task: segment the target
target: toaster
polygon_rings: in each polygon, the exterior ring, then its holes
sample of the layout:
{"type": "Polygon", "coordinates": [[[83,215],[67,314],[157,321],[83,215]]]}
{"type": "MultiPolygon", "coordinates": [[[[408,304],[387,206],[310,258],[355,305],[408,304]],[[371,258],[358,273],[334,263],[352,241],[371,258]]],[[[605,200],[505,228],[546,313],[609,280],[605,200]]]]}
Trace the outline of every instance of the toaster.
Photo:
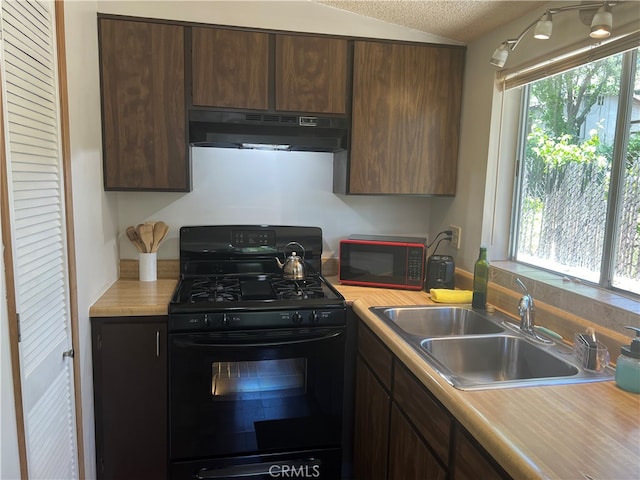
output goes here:
{"type": "Polygon", "coordinates": [[[433,288],[446,289],[455,289],[455,281],[454,274],[455,266],[453,257],[449,255],[434,255],[428,256],[426,272],[425,288],[426,292],[433,288]]]}

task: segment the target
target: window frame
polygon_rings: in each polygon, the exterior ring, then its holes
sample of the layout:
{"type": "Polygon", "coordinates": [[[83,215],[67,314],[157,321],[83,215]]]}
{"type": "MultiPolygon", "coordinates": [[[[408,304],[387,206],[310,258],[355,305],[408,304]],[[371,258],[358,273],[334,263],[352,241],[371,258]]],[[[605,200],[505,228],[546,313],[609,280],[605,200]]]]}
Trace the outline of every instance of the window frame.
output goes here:
{"type": "MultiPolygon", "coordinates": [[[[615,55],[622,55],[622,68],[612,156],[612,162],[605,225],[605,235],[601,261],[599,281],[596,283],[580,278],[580,282],[639,299],[640,294],[613,286],[616,250],[616,227],[620,210],[622,184],[624,180],[623,167],[627,152],[631,120],[634,82],[640,48],[635,48],[614,52],[580,64],[567,64],[566,68],[553,72],[553,75],[615,55]]],[[[520,223],[524,165],[525,161],[527,113],[530,96],[530,84],[548,77],[547,76],[513,87],[522,89],[518,116],[519,122],[516,146],[516,163],[513,190],[512,208],[509,231],[510,237],[508,255],[510,261],[529,266],[561,276],[567,276],[562,272],[542,267],[517,259],[518,237],[520,223]]]]}

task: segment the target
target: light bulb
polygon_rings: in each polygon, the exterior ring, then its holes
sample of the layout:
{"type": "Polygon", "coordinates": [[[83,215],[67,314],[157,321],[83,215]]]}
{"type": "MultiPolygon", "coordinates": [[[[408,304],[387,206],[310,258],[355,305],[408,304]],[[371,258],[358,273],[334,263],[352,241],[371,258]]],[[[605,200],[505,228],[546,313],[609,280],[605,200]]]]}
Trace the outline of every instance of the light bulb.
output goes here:
{"type": "Polygon", "coordinates": [[[491,58],[490,63],[495,66],[502,68],[506,61],[510,52],[509,46],[508,46],[507,42],[503,42],[494,52],[491,58]]]}
{"type": "Polygon", "coordinates": [[[612,14],[608,5],[605,3],[595,14],[591,24],[590,37],[598,39],[609,37],[611,33],[612,21],[612,14]]]}
{"type": "Polygon", "coordinates": [[[553,25],[551,17],[551,14],[547,12],[537,23],[534,32],[534,38],[541,39],[545,40],[550,38],[552,33],[553,25]]]}

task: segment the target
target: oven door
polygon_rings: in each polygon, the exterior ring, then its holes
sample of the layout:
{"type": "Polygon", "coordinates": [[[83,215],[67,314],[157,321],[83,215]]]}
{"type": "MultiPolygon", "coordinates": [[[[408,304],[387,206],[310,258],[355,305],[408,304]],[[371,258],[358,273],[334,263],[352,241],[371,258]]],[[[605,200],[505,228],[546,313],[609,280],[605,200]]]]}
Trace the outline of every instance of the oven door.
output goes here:
{"type": "MultiPolygon", "coordinates": [[[[248,477],[247,464],[262,463],[272,469],[279,469],[283,458],[292,461],[286,468],[300,468],[316,470],[339,468],[342,426],[345,337],[345,327],[320,327],[313,328],[170,334],[170,456],[172,463],[186,463],[196,477],[215,478],[214,471],[238,464],[247,472],[241,476],[248,477]],[[322,456],[322,451],[331,452],[332,461],[322,456]],[[203,464],[202,459],[220,460],[203,464]]],[[[253,478],[269,478],[258,468],[253,478]]],[[[318,478],[330,478],[327,474],[318,478]]]]}

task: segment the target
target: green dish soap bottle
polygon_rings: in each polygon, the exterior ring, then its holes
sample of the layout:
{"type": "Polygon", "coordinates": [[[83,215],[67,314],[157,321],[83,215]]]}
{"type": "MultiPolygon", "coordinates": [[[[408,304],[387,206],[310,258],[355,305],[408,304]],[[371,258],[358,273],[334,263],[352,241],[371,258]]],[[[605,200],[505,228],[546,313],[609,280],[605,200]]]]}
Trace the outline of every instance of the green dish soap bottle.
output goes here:
{"type": "Polygon", "coordinates": [[[487,251],[486,247],[480,247],[480,251],[478,259],[475,264],[474,269],[473,294],[472,299],[472,308],[482,309],[486,309],[489,271],[489,263],[487,259],[487,251]]]}
{"type": "Polygon", "coordinates": [[[617,386],[622,389],[634,393],[640,393],[640,328],[627,326],[626,328],[636,331],[636,336],[632,341],[630,345],[621,347],[621,353],[617,360],[616,366],[615,379],[617,386]]]}

